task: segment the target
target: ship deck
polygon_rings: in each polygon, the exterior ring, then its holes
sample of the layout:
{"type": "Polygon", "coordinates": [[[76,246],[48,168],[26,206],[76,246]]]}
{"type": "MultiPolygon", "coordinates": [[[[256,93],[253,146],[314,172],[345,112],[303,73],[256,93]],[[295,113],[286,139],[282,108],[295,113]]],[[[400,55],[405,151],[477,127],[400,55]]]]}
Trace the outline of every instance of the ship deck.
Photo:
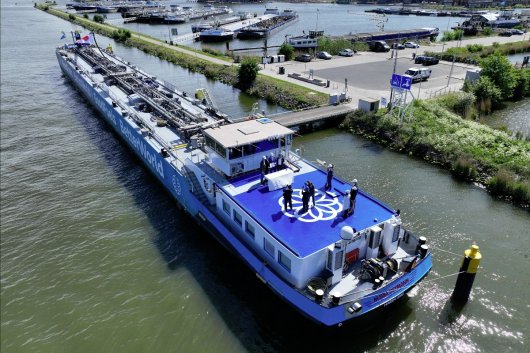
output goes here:
{"type": "Polygon", "coordinates": [[[260,173],[254,173],[243,178],[235,180],[224,188],[236,201],[243,208],[277,239],[294,253],[301,257],[305,257],[322,249],[340,240],[340,231],[343,226],[350,226],[358,231],[391,218],[396,213],[393,209],[360,190],[356,199],[356,205],[354,214],[346,218],[342,218],[342,204],[345,192],[353,186],[334,177],[332,184],[333,189],[325,193],[326,172],[302,162],[300,172],[294,174],[293,189],[293,211],[284,211],[283,206],[283,189],[270,191],[267,185],[260,185],[260,173]],[[315,185],[315,206],[302,215],[298,213],[302,207],[301,191],[304,183],[309,180],[315,185]]]}

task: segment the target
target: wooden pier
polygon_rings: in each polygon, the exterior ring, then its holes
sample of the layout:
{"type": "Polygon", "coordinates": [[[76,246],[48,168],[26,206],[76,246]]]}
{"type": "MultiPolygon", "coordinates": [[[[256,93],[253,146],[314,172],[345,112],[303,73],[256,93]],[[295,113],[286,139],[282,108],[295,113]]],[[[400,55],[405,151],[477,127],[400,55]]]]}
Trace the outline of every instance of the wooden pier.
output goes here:
{"type": "Polygon", "coordinates": [[[333,105],[300,111],[299,111],[266,116],[269,118],[287,127],[294,128],[300,130],[312,130],[331,125],[339,122],[349,113],[353,112],[355,108],[348,104],[344,104],[340,105],[333,105]]]}

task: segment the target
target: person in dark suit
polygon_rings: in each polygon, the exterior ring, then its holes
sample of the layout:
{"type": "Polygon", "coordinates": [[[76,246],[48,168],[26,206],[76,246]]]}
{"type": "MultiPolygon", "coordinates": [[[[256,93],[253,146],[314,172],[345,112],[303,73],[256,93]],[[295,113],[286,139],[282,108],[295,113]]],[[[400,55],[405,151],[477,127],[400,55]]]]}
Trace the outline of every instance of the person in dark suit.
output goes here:
{"type": "Polygon", "coordinates": [[[263,156],[262,160],[260,163],[261,181],[262,186],[265,182],[265,175],[268,174],[270,164],[269,163],[266,156],[263,156]]]}
{"type": "Polygon", "coordinates": [[[287,211],[289,206],[289,210],[293,211],[292,202],[292,195],[293,191],[291,185],[288,185],[284,188],[283,192],[283,196],[284,210],[287,211]]]}
{"type": "Polygon", "coordinates": [[[327,177],[325,187],[325,191],[331,190],[332,186],[333,172],[333,166],[331,163],[328,165],[327,172],[327,177]]]}
{"type": "Polygon", "coordinates": [[[315,205],[315,188],[314,184],[310,181],[307,181],[307,184],[309,188],[309,193],[312,203],[312,207],[316,206],[315,205]]]}
{"type": "Polygon", "coordinates": [[[301,210],[299,213],[301,214],[307,212],[309,208],[309,202],[310,194],[309,187],[306,182],[303,186],[302,191],[302,203],[303,205],[301,210]]]}

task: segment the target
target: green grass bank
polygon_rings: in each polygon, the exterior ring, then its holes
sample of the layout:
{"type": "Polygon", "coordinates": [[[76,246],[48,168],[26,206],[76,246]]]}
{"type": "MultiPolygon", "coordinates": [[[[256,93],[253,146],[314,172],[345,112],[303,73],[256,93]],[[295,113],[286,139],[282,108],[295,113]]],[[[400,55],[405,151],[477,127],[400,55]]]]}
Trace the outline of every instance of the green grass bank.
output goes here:
{"type": "Polygon", "coordinates": [[[425,51],[425,55],[436,57],[442,60],[449,61],[453,61],[453,57],[456,62],[468,63],[476,65],[480,63],[481,60],[495,53],[500,53],[503,55],[508,55],[520,53],[530,53],[530,41],[520,41],[503,44],[495,43],[490,46],[485,46],[478,44],[471,44],[464,47],[457,47],[449,48],[443,53],[425,51]]]}
{"type": "MultiPolygon", "coordinates": [[[[107,24],[97,23],[91,20],[55,9],[46,4],[37,4],[36,8],[81,26],[98,34],[112,38],[126,45],[140,49],[146,53],[180,66],[194,72],[202,74],[209,78],[237,87],[238,83],[238,66],[227,61],[225,65],[198,57],[195,52],[217,60],[221,59],[226,61],[228,58],[197,50],[192,48],[182,47],[186,52],[180,51],[178,47],[169,45],[158,39],[107,24]]],[[[325,94],[287,82],[259,74],[254,82],[245,92],[256,97],[261,98],[290,110],[304,109],[315,106],[319,106],[327,103],[328,98],[325,94]]]]}
{"type": "Polygon", "coordinates": [[[385,108],[374,114],[358,111],[346,117],[341,127],[395,150],[415,156],[448,169],[458,178],[478,182],[486,186],[492,194],[512,200],[514,203],[530,209],[530,141],[513,136],[503,131],[495,130],[476,122],[463,119],[447,109],[436,99],[426,101],[415,101],[410,122],[406,119],[402,125],[396,116],[389,115],[385,108]]]}

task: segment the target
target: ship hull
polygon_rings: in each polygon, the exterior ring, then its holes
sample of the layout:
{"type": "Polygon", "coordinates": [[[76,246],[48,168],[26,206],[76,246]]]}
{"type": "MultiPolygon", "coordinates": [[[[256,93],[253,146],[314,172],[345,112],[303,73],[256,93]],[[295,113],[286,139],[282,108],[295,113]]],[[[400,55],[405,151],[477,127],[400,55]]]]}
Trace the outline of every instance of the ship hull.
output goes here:
{"type": "Polygon", "coordinates": [[[424,277],[428,274],[432,266],[432,259],[430,253],[418,262],[417,266],[409,272],[383,286],[369,296],[356,300],[363,306],[362,310],[356,313],[349,313],[348,309],[353,303],[349,302],[332,307],[324,307],[311,298],[303,294],[280,277],[251,249],[246,246],[213,211],[202,203],[192,192],[193,188],[192,183],[186,176],[182,174],[147,141],[148,137],[144,136],[140,128],[127,119],[105,99],[106,93],[92,86],[89,82],[76,68],[57,52],[58,62],[63,72],[74,84],[83,95],[97,110],[120,138],[135,154],[173,197],[180,206],[195,219],[199,225],[213,236],[224,246],[242,260],[256,276],[279,296],[305,316],[316,323],[327,326],[342,326],[343,322],[356,320],[366,314],[390,304],[401,297],[424,277]]]}

